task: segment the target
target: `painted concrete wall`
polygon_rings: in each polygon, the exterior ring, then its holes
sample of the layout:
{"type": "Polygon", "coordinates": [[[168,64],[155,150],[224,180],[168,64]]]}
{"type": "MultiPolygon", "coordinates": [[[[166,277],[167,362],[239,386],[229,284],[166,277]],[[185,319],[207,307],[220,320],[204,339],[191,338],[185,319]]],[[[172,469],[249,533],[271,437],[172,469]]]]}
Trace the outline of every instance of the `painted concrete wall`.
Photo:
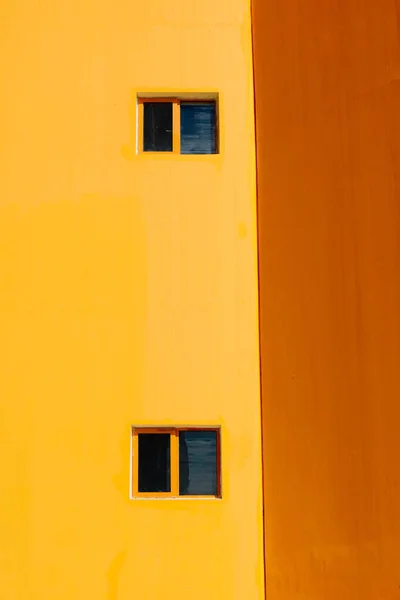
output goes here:
{"type": "Polygon", "coordinates": [[[1,333],[0,432],[2,524],[0,548],[0,590],[6,600],[132,599],[262,599],[263,579],[257,298],[254,125],[249,2],[245,0],[205,0],[198,2],[155,0],[147,3],[80,0],[45,2],[4,0],[1,7],[0,218],[0,329],[1,333]],[[129,438],[131,424],[222,424],[222,501],[129,501],[129,438]],[[204,157],[148,157],[135,155],[135,96],[138,91],[219,92],[221,113],[221,155],[204,157]]]}
{"type": "Polygon", "coordinates": [[[400,278],[400,219],[400,100],[399,1],[394,1],[254,0],[255,60],[260,232],[262,362],[267,592],[268,600],[338,600],[391,600],[399,597],[400,515],[400,402],[400,278]]]}

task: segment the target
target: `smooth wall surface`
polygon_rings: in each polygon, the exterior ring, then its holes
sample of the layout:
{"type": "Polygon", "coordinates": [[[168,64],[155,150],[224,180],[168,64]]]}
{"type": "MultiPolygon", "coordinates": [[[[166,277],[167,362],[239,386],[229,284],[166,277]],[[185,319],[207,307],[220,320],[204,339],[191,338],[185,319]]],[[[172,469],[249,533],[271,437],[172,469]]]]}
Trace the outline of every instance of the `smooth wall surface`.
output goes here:
{"type": "Polygon", "coordinates": [[[268,600],[393,600],[399,597],[400,517],[400,402],[400,276],[400,110],[399,1],[253,0],[254,27],[260,236],[261,314],[267,594],[268,600]]]}
{"type": "Polygon", "coordinates": [[[263,598],[263,580],[255,194],[255,165],[250,10],[247,0],[204,0],[198,3],[156,1],[144,3],[79,0],[44,2],[3,0],[0,11],[1,82],[0,143],[0,329],[1,333],[0,422],[1,494],[0,591],[4,600],[75,600],[180,599],[257,600],[263,598]],[[129,441],[131,424],[222,425],[223,500],[129,501],[129,441]],[[136,156],[136,93],[141,92],[197,92],[220,93],[221,156],[136,156]]]}

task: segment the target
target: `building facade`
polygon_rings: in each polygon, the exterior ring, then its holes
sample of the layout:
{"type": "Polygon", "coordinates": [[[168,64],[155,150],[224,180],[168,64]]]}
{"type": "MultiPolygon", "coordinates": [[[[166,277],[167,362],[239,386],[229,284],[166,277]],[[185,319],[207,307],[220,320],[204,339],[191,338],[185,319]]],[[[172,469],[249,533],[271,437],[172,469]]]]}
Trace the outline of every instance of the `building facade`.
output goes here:
{"type": "Polygon", "coordinates": [[[393,600],[399,596],[398,559],[400,554],[399,399],[400,320],[399,237],[400,144],[398,0],[308,0],[203,0],[199,2],[156,0],[144,6],[127,0],[3,1],[1,6],[0,317],[1,344],[0,413],[1,498],[0,589],[4,600],[157,600],[338,600],[393,600]]]}
{"type": "Polygon", "coordinates": [[[267,596],[269,600],[395,599],[398,594],[398,558],[400,554],[400,477],[397,465],[400,447],[398,434],[400,385],[398,375],[400,354],[399,205],[400,164],[398,2],[365,0],[334,1],[254,0],[253,9],[259,225],[260,305],[262,373],[267,596]]]}
{"type": "Polygon", "coordinates": [[[1,219],[2,261],[1,319],[2,343],[2,496],[3,516],[0,588],[6,600],[192,598],[263,599],[262,491],[257,296],[256,188],[250,4],[243,0],[191,3],[156,0],[150,3],[74,0],[67,2],[4,2],[2,9],[1,219]],[[132,426],[220,428],[220,498],[133,498],[132,426]],[[188,155],[141,152],[140,99],[181,98],[214,99],[218,106],[218,154],[188,155]]]}

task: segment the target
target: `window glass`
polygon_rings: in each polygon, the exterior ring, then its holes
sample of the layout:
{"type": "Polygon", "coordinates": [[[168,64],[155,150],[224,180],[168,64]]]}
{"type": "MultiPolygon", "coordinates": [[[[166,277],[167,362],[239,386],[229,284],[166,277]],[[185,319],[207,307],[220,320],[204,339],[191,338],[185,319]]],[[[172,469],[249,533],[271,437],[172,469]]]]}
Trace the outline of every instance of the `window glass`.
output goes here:
{"type": "Polygon", "coordinates": [[[179,431],[179,472],[180,476],[179,489],[180,495],[218,495],[217,466],[217,431],[202,431],[179,431]]]}
{"type": "Polygon", "coordinates": [[[216,154],[216,111],[215,102],[198,102],[194,103],[186,102],[181,102],[181,138],[180,142],[181,146],[181,154],[216,154]]]}
{"type": "Polygon", "coordinates": [[[162,151],[167,152],[171,152],[173,147],[172,126],[172,117],[173,111],[172,106],[172,102],[145,102],[143,108],[144,113],[143,134],[143,150],[153,152],[162,151]]]}
{"type": "Polygon", "coordinates": [[[142,493],[145,492],[170,492],[171,488],[170,467],[170,433],[139,433],[138,438],[138,491],[142,493]]]}

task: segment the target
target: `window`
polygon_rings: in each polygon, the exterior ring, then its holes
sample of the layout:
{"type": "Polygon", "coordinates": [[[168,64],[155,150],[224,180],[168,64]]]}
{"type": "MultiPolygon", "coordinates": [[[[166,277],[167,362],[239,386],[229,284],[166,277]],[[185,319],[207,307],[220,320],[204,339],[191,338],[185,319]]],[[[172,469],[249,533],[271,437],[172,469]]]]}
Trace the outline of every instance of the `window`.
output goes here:
{"type": "Polygon", "coordinates": [[[157,151],[172,152],[173,146],[172,126],[173,118],[172,102],[145,102],[143,108],[143,151],[157,151]]]}
{"type": "Polygon", "coordinates": [[[194,429],[180,428],[166,429],[132,428],[132,497],[212,497],[217,498],[221,496],[220,468],[220,429],[194,429]]]}
{"type": "Polygon", "coordinates": [[[139,152],[177,153],[184,154],[218,154],[217,133],[217,108],[215,100],[188,100],[151,98],[147,99],[139,98],[139,152]]]}
{"type": "Polygon", "coordinates": [[[153,493],[157,492],[168,493],[171,491],[170,471],[170,434],[164,433],[140,433],[138,436],[138,453],[139,457],[138,480],[138,491],[146,493],[153,493]]]}
{"type": "Polygon", "coordinates": [[[199,102],[195,103],[187,102],[181,102],[180,107],[180,150],[181,154],[216,154],[216,138],[215,103],[211,102],[199,102]]]}

